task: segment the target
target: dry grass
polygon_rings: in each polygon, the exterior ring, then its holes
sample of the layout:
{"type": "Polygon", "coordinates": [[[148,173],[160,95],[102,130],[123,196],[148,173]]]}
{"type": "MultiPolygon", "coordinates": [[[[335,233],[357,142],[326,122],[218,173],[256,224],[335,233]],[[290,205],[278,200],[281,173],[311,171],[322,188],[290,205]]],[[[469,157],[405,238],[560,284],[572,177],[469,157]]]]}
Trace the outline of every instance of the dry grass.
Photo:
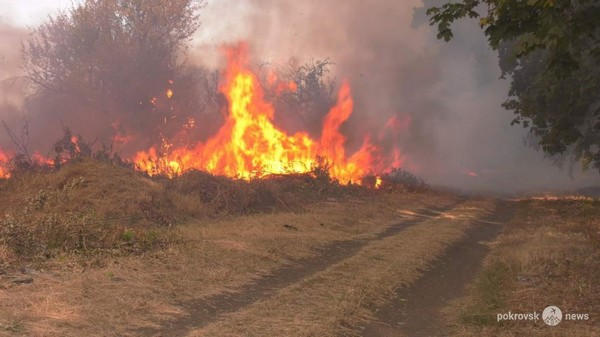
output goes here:
{"type": "Polygon", "coordinates": [[[369,243],[355,255],[309,278],[283,289],[273,296],[253,304],[245,309],[226,316],[219,321],[197,331],[191,332],[188,336],[328,336],[351,335],[359,334],[359,326],[373,317],[373,310],[391,297],[396,288],[414,282],[435,258],[441,254],[448,245],[460,239],[466,229],[471,225],[473,217],[480,217],[493,207],[490,201],[472,201],[441,215],[409,228],[397,235],[369,243]]]}
{"type": "Polygon", "coordinates": [[[186,314],[179,303],[195,298],[200,298],[237,289],[254,279],[279,268],[292,260],[317,254],[318,248],[333,241],[354,239],[374,235],[398,219],[399,210],[413,210],[426,206],[440,206],[453,202],[453,196],[430,194],[395,194],[382,193],[367,197],[349,197],[304,206],[304,212],[284,212],[222,217],[218,219],[206,217],[170,228],[181,239],[159,250],[144,251],[140,254],[111,256],[99,255],[87,256],[83,259],[66,253],[56,255],[44,264],[44,269],[33,274],[34,283],[16,286],[8,275],[0,276],[0,335],[47,336],[118,336],[136,335],[130,331],[136,328],[154,326],[161,320],[180,317],[186,314]],[[297,230],[286,229],[285,224],[294,226],[297,230]]]}
{"type": "Polygon", "coordinates": [[[234,180],[224,177],[214,176],[204,172],[196,171],[191,171],[174,179],[165,181],[166,188],[175,205],[182,213],[209,216],[235,215],[259,213],[278,211],[301,211],[306,203],[320,201],[326,198],[341,198],[349,196],[367,195],[375,191],[355,186],[342,186],[332,181],[326,175],[302,174],[272,175],[250,181],[234,180]],[[198,210],[202,210],[204,214],[199,214],[198,210]]]}
{"type": "Polygon", "coordinates": [[[492,251],[486,262],[486,266],[467,296],[447,308],[447,315],[454,328],[454,336],[600,336],[600,326],[597,321],[600,316],[600,289],[597,285],[600,275],[600,248],[597,234],[600,229],[600,202],[591,200],[531,200],[519,202],[516,216],[492,247],[492,251]],[[521,321],[497,322],[496,314],[510,311],[514,313],[536,311],[540,313],[547,305],[556,305],[565,313],[588,313],[592,319],[585,321],[564,321],[555,327],[548,327],[542,321],[532,322],[521,321]]]}
{"type": "Polygon", "coordinates": [[[141,200],[146,200],[152,195],[164,191],[161,185],[136,173],[130,169],[92,160],[83,160],[70,163],[56,172],[46,172],[26,171],[0,184],[0,211],[4,213],[12,210],[18,206],[24,206],[33,212],[46,212],[50,210],[63,213],[69,213],[92,207],[98,216],[115,217],[123,217],[123,214],[132,215],[140,215],[139,204],[141,200]],[[114,196],[118,196],[119,207],[115,207],[114,196]]]}
{"type": "Polygon", "coordinates": [[[356,186],[341,186],[317,171],[312,174],[271,176],[251,181],[234,180],[199,172],[189,172],[175,179],[149,178],[129,168],[87,158],[71,160],[59,170],[45,172],[30,170],[14,172],[13,178],[0,182],[0,266],[15,265],[25,262],[41,263],[55,256],[66,253],[93,255],[100,253],[112,255],[138,253],[169,245],[178,239],[170,228],[174,225],[202,219],[213,219],[250,214],[278,212],[303,212],[309,204],[333,198],[339,200],[376,195],[384,192],[356,186]]]}
{"type": "Polygon", "coordinates": [[[121,249],[125,251],[144,249],[159,244],[169,237],[161,227],[166,227],[164,222],[168,215],[165,211],[169,206],[160,197],[163,193],[164,187],[153,181],[143,177],[128,169],[90,160],[69,163],[59,171],[44,173],[29,171],[16,175],[0,185],[0,242],[12,253],[0,260],[0,264],[8,264],[34,260],[43,261],[57,254],[67,252],[92,252],[99,249],[121,249]]]}

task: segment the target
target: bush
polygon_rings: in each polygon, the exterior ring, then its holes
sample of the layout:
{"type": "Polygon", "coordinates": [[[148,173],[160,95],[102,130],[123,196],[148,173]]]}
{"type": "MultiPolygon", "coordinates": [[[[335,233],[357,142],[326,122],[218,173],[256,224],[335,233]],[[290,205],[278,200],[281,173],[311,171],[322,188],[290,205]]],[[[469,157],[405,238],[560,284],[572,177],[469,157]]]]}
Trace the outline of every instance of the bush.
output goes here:
{"type": "Polygon", "coordinates": [[[427,184],[420,178],[406,170],[399,168],[395,168],[390,172],[384,175],[382,178],[384,185],[395,189],[399,187],[405,190],[410,191],[421,191],[425,190],[429,188],[427,184]]]}
{"type": "Polygon", "coordinates": [[[308,202],[313,202],[335,194],[340,195],[343,189],[327,177],[323,177],[323,172],[300,174],[272,175],[248,181],[226,178],[199,171],[190,171],[171,180],[166,180],[167,190],[171,192],[171,197],[179,201],[174,203],[186,211],[195,208],[205,210],[206,215],[213,216],[221,214],[235,215],[282,210],[299,210],[308,202]]]}

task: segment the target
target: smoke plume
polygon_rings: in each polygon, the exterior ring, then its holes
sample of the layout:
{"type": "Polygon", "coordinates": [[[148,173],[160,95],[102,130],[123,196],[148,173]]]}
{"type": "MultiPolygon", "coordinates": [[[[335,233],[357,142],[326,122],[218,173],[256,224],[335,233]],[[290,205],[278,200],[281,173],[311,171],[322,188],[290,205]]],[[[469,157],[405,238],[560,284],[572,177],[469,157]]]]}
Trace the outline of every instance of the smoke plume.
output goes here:
{"type": "Polygon", "coordinates": [[[452,186],[460,189],[508,192],[532,190],[570,189],[597,183],[598,172],[581,173],[579,165],[560,167],[528,144],[528,132],[517,126],[510,126],[513,115],[500,106],[508,92],[508,81],[499,79],[498,54],[490,49],[476,20],[455,25],[455,39],[449,43],[436,40],[435,28],[428,26],[424,5],[430,6],[440,2],[415,0],[397,1],[293,1],[260,0],[251,2],[222,1],[209,3],[203,15],[203,29],[197,38],[196,57],[210,65],[219,59],[209,52],[217,43],[248,40],[258,59],[280,64],[290,57],[299,59],[328,58],[335,63],[335,76],[338,80],[347,79],[351,84],[356,102],[355,112],[345,127],[350,134],[368,132],[376,135],[392,116],[401,122],[401,138],[391,140],[401,144],[405,167],[424,177],[431,183],[452,186]]]}
{"type": "MultiPolygon", "coordinates": [[[[572,189],[598,182],[598,172],[581,173],[577,166],[561,168],[526,144],[527,131],[509,125],[513,115],[499,106],[507,95],[508,81],[499,79],[497,52],[490,49],[476,21],[455,25],[455,39],[448,44],[437,40],[434,28],[428,26],[421,0],[388,1],[380,0],[315,1],[269,0],[244,1],[222,0],[208,2],[201,14],[202,24],[187,52],[187,62],[205,67],[210,71],[222,68],[224,60],[219,50],[222,45],[247,40],[256,63],[285,64],[291,59],[302,62],[318,59],[329,59],[333,64],[331,76],[339,83],[346,81],[350,84],[355,102],[354,112],[341,131],[350,136],[348,147],[353,150],[360,146],[365,134],[369,134],[388,150],[397,145],[401,150],[403,166],[433,183],[468,190],[510,192],[538,189],[572,189]],[[385,133],[386,125],[395,129],[400,136],[392,138],[385,133]]],[[[0,28],[0,77],[2,81],[0,118],[17,122],[25,85],[9,79],[19,79],[19,50],[15,47],[26,34],[26,30],[2,24],[0,28]]],[[[200,116],[214,129],[221,116],[200,116]]],[[[76,124],[91,126],[83,116],[76,124]]],[[[0,133],[0,144],[6,144],[6,137],[0,133]]],[[[425,1],[428,7],[440,1],[425,1]]],[[[309,129],[315,129],[313,125],[304,125],[309,129]]],[[[43,124],[36,132],[43,132],[43,124]]]]}

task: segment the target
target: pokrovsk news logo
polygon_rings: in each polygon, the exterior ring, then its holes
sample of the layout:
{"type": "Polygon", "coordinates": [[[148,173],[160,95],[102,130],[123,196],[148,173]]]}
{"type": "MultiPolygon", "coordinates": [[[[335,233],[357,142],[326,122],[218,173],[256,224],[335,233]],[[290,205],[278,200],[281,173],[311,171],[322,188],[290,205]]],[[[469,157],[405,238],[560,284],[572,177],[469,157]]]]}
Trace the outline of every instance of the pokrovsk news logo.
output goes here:
{"type": "Polygon", "coordinates": [[[563,320],[576,321],[586,321],[590,319],[589,313],[567,313],[563,314],[562,310],[556,306],[552,305],[547,307],[540,313],[536,311],[525,313],[514,313],[510,311],[503,313],[497,313],[497,322],[506,321],[537,321],[541,319],[547,326],[558,326],[563,320]]]}
{"type": "Polygon", "coordinates": [[[542,314],[542,318],[545,324],[549,325],[550,326],[555,326],[559,324],[562,320],[563,317],[562,312],[557,306],[548,306],[543,310],[542,314]]]}

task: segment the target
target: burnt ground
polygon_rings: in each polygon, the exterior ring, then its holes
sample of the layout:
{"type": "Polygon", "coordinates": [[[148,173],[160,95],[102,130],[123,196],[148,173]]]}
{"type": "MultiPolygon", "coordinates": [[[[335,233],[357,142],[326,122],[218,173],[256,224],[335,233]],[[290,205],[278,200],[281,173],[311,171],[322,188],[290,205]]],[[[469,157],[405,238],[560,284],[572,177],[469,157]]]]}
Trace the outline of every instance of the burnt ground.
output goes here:
{"type": "Polygon", "coordinates": [[[158,323],[162,327],[158,329],[150,328],[133,331],[135,335],[163,337],[172,336],[185,336],[190,330],[202,327],[216,320],[222,315],[237,311],[255,302],[269,297],[277,291],[310,276],[354,255],[363,247],[370,242],[393,236],[412,226],[416,225],[440,213],[454,208],[465,200],[461,199],[448,207],[428,208],[421,209],[416,212],[417,217],[407,219],[389,227],[372,238],[339,242],[335,242],[322,248],[314,257],[298,261],[258,280],[244,287],[240,291],[217,295],[202,299],[195,300],[178,304],[188,314],[182,318],[158,323]]]}
{"type": "Polygon", "coordinates": [[[377,311],[377,320],[368,325],[363,332],[363,337],[392,337],[396,336],[419,337],[437,337],[446,336],[446,327],[442,319],[440,311],[449,301],[464,295],[466,286],[474,279],[481,268],[482,262],[489,250],[484,242],[492,240],[502,231],[502,224],[507,222],[513,216],[514,206],[506,202],[499,202],[497,209],[490,217],[470,228],[462,239],[449,247],[444,255],[439,258],[415,283],[407,287],[397,290],[395,298],[377,311]]]}

